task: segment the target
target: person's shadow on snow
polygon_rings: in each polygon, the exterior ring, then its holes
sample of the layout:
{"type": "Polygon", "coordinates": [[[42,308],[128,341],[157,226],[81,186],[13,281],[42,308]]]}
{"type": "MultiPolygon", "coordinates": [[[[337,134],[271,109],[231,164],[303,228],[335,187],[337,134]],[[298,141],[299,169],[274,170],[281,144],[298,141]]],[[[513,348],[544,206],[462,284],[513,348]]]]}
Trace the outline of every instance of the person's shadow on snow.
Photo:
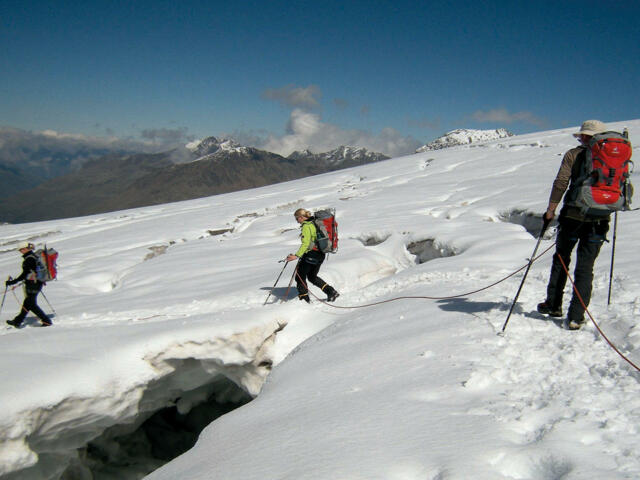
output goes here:
{"type": "MultiPolygon", "coordinates": [[[[440,300],[436,302],[443,311],[454,311],[472,314],[494,310],[508,312],[511,307],[511,304],[496,302],[478,302],[470,301],[466,298],[461,298],[440,300]]],[[[517,302],[513,309],[513,314],[523,315],[530,318],[546,322],[550,322],[562,327],[562,319],[549,317],[541,314],[535,310],[527,311],[517,302]]]]}
{"type": "MultiPolygon", "coordinates": [[[[495,302],[481,302],[471,301],[464,297],[460,298],[437,300],[439,308],[445,311],[453,311],[467,313],[472,313],[487,312],[491,310],[508,310],[509,306],[505,306],[505,303],[495,302]]],[[[514,311],[515,313],[518,309],[518,305],[515,306],[514,311]]],[[[518,313],[521,313],[522,309],[520,308],[518,313]]]]}
{"type": "MultiPolygon", "coordinates": [[[[297,297],[297,290],[294,284],[290,287],[279,287],[273,288],[271,296],[268,303],[275,303],[281,300],[288,300],[297,297]],[[288,295],[286,297],[287,291],[289,289],[288,295]]],[[[272,287],[261,287],[261,289],[267,292],[271,291],[272,287]]]]}

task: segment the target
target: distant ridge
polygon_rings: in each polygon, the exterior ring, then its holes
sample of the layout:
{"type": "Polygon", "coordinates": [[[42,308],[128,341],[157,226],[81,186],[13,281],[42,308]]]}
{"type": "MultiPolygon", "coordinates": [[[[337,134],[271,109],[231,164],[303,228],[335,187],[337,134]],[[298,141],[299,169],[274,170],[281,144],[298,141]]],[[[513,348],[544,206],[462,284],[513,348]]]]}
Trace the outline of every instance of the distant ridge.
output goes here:
{"type": "Polygon", "coordinates": [[[514,136],[514,134],[501,127],[500,129],[490,130],[458,129],[451,131],[427,144],[417,149],[415,153],[437,150],[456,146],[493,140],[514,136]]]}
{"type": "Polygon", "coordinates": [[[381,153],[372,152],[363,147],[341,146],[328,152],[315,154],[307,150],[293,152],[286,158],[297,160],[311,160],[319,164],[324,165],[329,168],[346,168],[388,159],[391,158],[381,153]]]}
{"type": "Polygon", "coordinates": [[[390,158],[382,154],[370,152],[363,148],[344,146],[330,152],[315,154],[308,151],[296,152],[288,157],[250,147],[243,146],[230,139],[208,138],[185,146],[190,157],[178,164],[173,161],[173,151],[156,154],[112,155],[87,162],[77,171],[52,179],[0,201],[0,222],[18,223],[80,216],[191,199],[263,186],[373,162],[390,158]]]}
{"type": "Polygon", "coordinates": [[[84,163],[90,160],[113,154],[122,155],[135,153],[132,144],[112,139],[91,139],[80,136],[58,134],[52,131],[32,132],[15,128],[0,126],[0,200],[20,192],[33,188],[37,185],[46,181],[75,171],[84,163]]]}

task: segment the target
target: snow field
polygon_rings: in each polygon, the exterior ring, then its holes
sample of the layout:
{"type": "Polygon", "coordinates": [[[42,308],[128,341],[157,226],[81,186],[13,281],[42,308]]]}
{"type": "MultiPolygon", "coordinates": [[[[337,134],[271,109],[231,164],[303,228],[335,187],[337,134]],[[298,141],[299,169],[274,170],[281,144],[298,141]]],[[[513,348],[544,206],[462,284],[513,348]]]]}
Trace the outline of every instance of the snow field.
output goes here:
{"type": "MultiPolygon", "coordinates": [[[[296,249],[299,234],[291,213],[297,208],[337,207],[341,240],[339,253],[324,263],[320,275],[341,292],[337,307],[357,306],[407,296],[451,297],[494,283],[525,265],[534,245],[527,213],[542,213],[563,152],[574,144],[569,130],[514,137],[484,144],[425,153],[267,187],[186,202],[68,220],[0,226],[0,271],[15,272],[19,262],[14,245],[27,237],[60,250],[60,278],[45,291],[58,313],[54,328],[0,331],[2,374],[0,425],[2,474],[21,469],[24,478],[56,478],[41,473],[44,457],[61,471],[76,457],[76,450],[111,425],[141,422],[150,412],[177,399],[185,412],[200,400],[195,392],[222,375],[256,397],[251,403],[220,418],[204,430],[194,448],[150,475],[149,479],[268,478],[325,479],[545,479],[633,478],[640,474],[637,432],[639,377],[589,326],[578,332],[567,332],[535,312],[535,305],[543,299],[552,252],[534,263],[503,338],[498,336],[523,272],[475,295],[437,300],[407,299],[354,310],[292,301],[262,305],[283,265],[277,262],[296,249]]],[[[638,274],[633,238],[640,229],[637,213],[621,213],[616,249],[615,302],[606,308],[610,245],[605,245],[597,262],[591,310],[615,343],[637,361],[638,274]]],[[[274,293],[283,297],[293,269],[288,265],[274,293]]],[[[632,138],[640,133],[640,121],[629,122],[632,138]]],[[[553,243],[543,239],[539,253],[553,243]]],[[[16,301],[4,305],[13,313],[16,301]]]]}

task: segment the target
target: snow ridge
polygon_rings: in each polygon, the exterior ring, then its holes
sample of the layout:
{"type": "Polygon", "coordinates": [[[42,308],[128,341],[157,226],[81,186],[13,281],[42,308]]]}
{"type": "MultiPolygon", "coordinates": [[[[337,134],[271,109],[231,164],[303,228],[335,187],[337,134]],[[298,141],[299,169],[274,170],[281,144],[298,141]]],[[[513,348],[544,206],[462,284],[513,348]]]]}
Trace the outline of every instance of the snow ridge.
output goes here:
{"type": "Polygon", "coordinates": [[[417,149],[415,153],[420,153],[428,151],[437,150],[456,146],[489,141],[514,136],[514,134],[503,128],[492,130],[457,129],[449,132],[433,141],[417,149]]]}
{"type": "MultiPolygon", "coordinates": [[[[182,411],[190,411],[192,398],[197,392],[223,378],[228,379],[251,396],[257,395],[271,369],[273,361],[271,349],[277,332],[285,327],[281,322],[273,321],[266,324],[228,335],[221,334],[208,338],[206,334],[199,339],[174,340],[145,355],[146,380],[125,379],[126,366],[122,373],[122,381],[89,397],[71,395],[58,399],[52,394],[51,404],[16,412],[11,425],[3,422],[0,431],[0,477],[18,471],[27,479],[58,478],[66,468],[85,469],[77,451],[98,437],[108,428],[119,425],[138,425],[161,406],[179,399],[176,405],[182,411]],[[38,471],[47,469],[52,476],[43,477],[38,471]]],[[[112,369],[119,368],[116,363],[132,362],[139,353],[125,348],[118,352],[111,352],[105,363],[113,363],[112,369]]]]}

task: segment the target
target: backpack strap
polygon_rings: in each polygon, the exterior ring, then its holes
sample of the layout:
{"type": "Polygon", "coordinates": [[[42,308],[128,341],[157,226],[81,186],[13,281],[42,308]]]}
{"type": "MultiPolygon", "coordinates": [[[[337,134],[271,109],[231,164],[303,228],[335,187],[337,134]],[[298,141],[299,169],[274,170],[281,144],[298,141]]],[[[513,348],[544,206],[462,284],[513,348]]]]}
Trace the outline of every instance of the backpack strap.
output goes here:
{"type": "Polygon", "coordinates": [[[38,258],[34,251],[32,249],[24,258],[24,263],[26,263],[27,259],[32,258],[35,264],[33,269],[30,270],[25,279],[32,282],[36,282],[37,280],[37,276],[38,258]]]}

